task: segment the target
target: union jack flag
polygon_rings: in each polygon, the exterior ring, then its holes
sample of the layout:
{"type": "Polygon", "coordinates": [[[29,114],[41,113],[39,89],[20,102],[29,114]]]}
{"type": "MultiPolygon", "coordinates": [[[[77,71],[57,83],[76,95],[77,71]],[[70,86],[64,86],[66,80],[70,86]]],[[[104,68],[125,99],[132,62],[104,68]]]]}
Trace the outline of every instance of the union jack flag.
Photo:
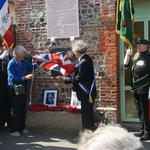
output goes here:
{"type": "Polygon", "coordinates": [[[37,54],[32,57],[32,62],[33,64],[37,64],[41,67],[45,68],[46,69],[54,70],[59,72],[63,75],[66,76],[68,74],[72,74],[74,71],[74,67],[73,65],[66,54],[64,53],[66,52],[57,52],[59,53],[45,54],[37,54]]]}

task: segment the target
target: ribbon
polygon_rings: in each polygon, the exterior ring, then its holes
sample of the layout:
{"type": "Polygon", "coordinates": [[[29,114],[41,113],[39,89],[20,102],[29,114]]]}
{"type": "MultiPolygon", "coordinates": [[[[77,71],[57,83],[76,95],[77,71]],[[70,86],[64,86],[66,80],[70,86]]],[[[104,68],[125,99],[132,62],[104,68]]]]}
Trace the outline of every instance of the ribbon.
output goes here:
{"type": "Polygon", "coordinates": [[[91,94],[95,84],[95,78],[94,65],[93,66],[93,81],[91,86],[90,91],[88,90],[84,84],[80,82],[79,85],[79,86],[81,89],[83,91],[89,95],[89,103],[93,103],[93,100],[91,94]]]}

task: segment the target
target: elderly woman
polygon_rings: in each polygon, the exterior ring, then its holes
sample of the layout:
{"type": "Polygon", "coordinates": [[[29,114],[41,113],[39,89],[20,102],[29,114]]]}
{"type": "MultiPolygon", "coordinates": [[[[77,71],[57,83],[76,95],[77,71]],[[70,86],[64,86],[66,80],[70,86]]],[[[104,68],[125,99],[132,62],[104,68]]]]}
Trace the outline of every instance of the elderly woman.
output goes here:
{"type": "Polygon", "coordinates": [[[64,77],[60,76],[55,79],[58,79],[59,81],[63,81],[66,83],[71,83],[73,84],[73,88],[75,91],[77,95],[78,100],[81,101],[82,120],[82,124],[83,130],[86,129],[93,130],[95,129],[94,125],[93,110],[93,106],[94,100],[96,96],[95,76],[92,58],[87,54],[86,55],[87,48],[88,48],[86,43],[84,41],[80,40],[76,40],[73,44],[72,42],[72,50],[78,60],[78,63],[75,64],[75,76],[68,77],[64,77]]]}
{"type": "Polygon", "coordinates": [[[10,131],[10,135],[15,136],[20,136],[21,131],[22,132],[26,135],[29,131],[25,128],[25,122],[26,106],[27,102],[26,101],[26,90],[25,90],[29,80],[33,78],[33,75],[29,73],[32,69],[32,65],[27,61],[23,58],[26,56],[26,51],[24,47],[20,46],[16,46],[13,51],[13,58],[9,61],[7,70],[8,72],[8,83],[10,95],[11,109],[11,120],[10,131]],[[15,85],[22,85],[24,88],[25,92],[20,94],[15,91],[15,85]]]}

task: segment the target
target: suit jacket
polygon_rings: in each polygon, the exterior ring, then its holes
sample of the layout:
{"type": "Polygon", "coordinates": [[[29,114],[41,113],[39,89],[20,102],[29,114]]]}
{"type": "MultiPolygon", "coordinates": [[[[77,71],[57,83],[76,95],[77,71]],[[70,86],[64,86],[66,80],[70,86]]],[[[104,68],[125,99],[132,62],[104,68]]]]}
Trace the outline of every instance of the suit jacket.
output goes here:
{"type": "MultiPolygon", "coordinates": [[[[84,54],[78,62],[78,63],[75,64],[75,75],[70,77],[65,77],[65,83],[73,83],[73,89],[76,91],[77,97],[80,101],[86,101],[88,102],[89,95],[85,92],[79,87],[79,83],[83,83],[90,92],[90,90],[94,77],[94,73],[93,62],[90,56],[86,54],[84,54]]],[[[94,84],[94,87],[92,91],[91,95],[93,99],[94,100],[96,96],[96,87],[94,84]]]]}
{"type": "Polygon", "coordinates": [[[54,104],[54,100],[51,96],[51,98],[47,98],[46,100],[46,104],[54,104]]]}

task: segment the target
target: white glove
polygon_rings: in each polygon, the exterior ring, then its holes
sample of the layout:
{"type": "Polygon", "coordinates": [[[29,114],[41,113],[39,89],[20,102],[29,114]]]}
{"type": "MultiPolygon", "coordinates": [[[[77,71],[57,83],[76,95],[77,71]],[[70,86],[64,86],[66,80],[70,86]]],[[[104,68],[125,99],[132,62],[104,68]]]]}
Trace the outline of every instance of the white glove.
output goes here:
{"type": "Polygon", "coordinates": [[[3,51],[4,52],[0,55],[0,59],[3,60],[7,57],[9,56],[9,54],[8,50],[7,50],[3,51]]]}
{"type": "Polygon", "coordinates": [[[130,55],[131,57],[132,53],[130,49],[127,49],[126,54],[124,60],[124,65],[128,65],[130,60],[130,55]]]}

